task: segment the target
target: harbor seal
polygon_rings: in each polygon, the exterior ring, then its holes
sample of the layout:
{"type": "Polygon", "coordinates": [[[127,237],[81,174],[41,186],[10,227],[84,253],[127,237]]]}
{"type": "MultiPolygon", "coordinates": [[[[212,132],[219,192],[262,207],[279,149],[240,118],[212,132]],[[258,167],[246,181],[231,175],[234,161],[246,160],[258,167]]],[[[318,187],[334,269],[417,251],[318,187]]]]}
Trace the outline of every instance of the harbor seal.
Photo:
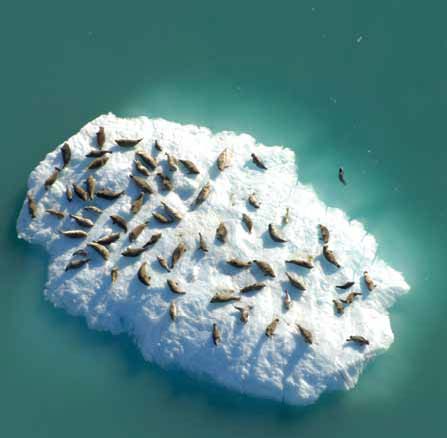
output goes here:
{"type": "Polygon", "coordinates": [[[291,285],[298,289],[303,291],[306,290],[305,284],[304,283],[302,279],[296,275],[292,273],[286,272],[286,275],[291,285]]]}
{"type": "Polygon", "coordinates": [[[232,301],[240,301],[241,297],[239,296],[234,295],[234,291],[221,291],[223,292],[218,292],[214,294],[210,301],[210,303],[224,303],[232,301]]]}
{"type": "Polygon", "coordinates": [[[139,143],[144,139],[142,138],[138,138],[140,139],[121,139],[115,140],[116,144],[121,147],[125,147],[128,148],[136,146],[139,143]]]}
{"type": "Polygon", "coordinates": [[[265,334],[268,337],[272,337],[274,334],[280,321],[280,319],[276,317],[277,318],[274,318],[272,322],[266,327],[265,334]]]}
{"type": "Polygon", "coordinates": [[[242,220],[246,227],[248,232],[251,233],[253,228],[253,222],[249,215],[244,213],[243,212],[242,219],[242,220]]]}
{"type": "Polygon", "coordinates": [[[97,146],[101,149],[104,145],[106,140],[106,137],[104,127],[101,126],[97,132],[96,135],[97,146]]]}
{"type": "Polygon", "coordinates": [[[253,260],[253,261],[264,274],[265,276],[276,277],[276,275],[271,265],[264,261],[258,260],[253,260]]]}
{"type": "Polygon", "coordinates": [[[110,254],[107,248],[104,246],[96,242],[91,242],[87,243],[87,245],[92,248],[99,254],[100,254],[103,259],[107,261],[109,259],[110,255],[110,254]]]}
{"type": "Polygon", "coordinates": [[[177,160],[181,163],[188,172],[190,174],[200,174],[200,172],[198,168],[192,161],[183,159],[182,159],[177,160]]]}
{"type": "Polygon", "coordinates": [[[182,242],[181,241],[175,249],[174,250],[171,259],[171,269],[173,269],[180,259],[184,254],[187,250],[187,249],[186,245],[182,242]]]}
{"type": "Polygon", "coordinates": [[[372,291],[376,286],[373,280],[368,272],[369,271],[364,271],[364,281],[369,291],[372,291]]]}
{"type": "Polygon", "coordinates": [[[306,343],[311,344],[313,343],[313,336],[311,332],[310,331],[299,324],[296,324],[299,331],[301,335],[306,343]]]}
{"type": "Polygon", "coordinates": [[[176,281],[171,279],[167,279],[167,283],[169,288],[173,293],[178,294],[186,294],[186,292],[180,284],[176,281]]]}
{"type": "Polygon", "coordinates": [[[347,340],[346,338],[346,342],[353,342],[362,346],[368,345],[370,344],[369,340],[368,340],[362,336],[358,335],[351,335],[347,340]]]}
{"type": "Polygon", "coordinates": [[[118,215],[110,215],[110,217],[113,223],[117,225],[121,228],[127,233],[128,229],[127,221],[122,217],[118,215]]]}
{"type": "Polygon", "coordinates": [[[241,288],[240,291],[240,293],[245,293],[262,290],[266,285],[265,283],[259,282],[255,282],[257,283],[253,283],[241,288]]]}
{"type": "Polygon", "coordinates": [[[143,262],[138,270],[138,278],[144,285],[149,286],[150,286],[151,278],[149,274],[147,266],[147,262],[143,262]]]}
{"type": "Polygon", "coordinates": [[[63,168],[65,168],[69,163],[71,159],[71,149],[68,143],[63,143],[65,144],[61,147],[61,151],[63,163],[63,168]]]}
{"type": "Polygon", "coordinates": [[[256,154],[252,153],[251,156],[253,163],[259,168],[265,170],[267,170],[267,168],[263,161],[259,158],[256,154]]]}
{"type": "Polygon", "coordinates": [[[209,182],[207,182],[202,188],[199,193],[196,199],[195,200],[195,205],[198,206],[202,204],[208,197],[211,191],[211,183],[209,182]]]}
{"type": "Polygon", "coordinates": [[[217,166],[218,168],[221,172],[231,165],[230,160],[231,162],[231,154],[230,149],[226,148],[218,155],[217,160],[217,166]]]}
{"type": "Polygon", "coordinates": [[[288,240],[283,237],[277,228],[273,223],[270,223],[268,227],[268,229],[271,239],[275,241],[276,242],[282,243],[286,243],[288,240]]]}
{"type": "Polygon", "coordinates": [[[338,268],[342,267],[341,266],[337,260],[333,251],[329,249],[327,244],[326,243],[323,247],[323,252],[324,256],[328,262],[334,265],[338,268]]]}
{"type": "Polygon", "coordinates": [[[45,180],[44,184],[45,190],[47,190],[54,184],[58,177],[61,169],[57,167],[55,167],[53,173],[45,180]]]}
{"type": "Polygon", "coordinates": [[[221,336],[220,332],[216,323],[213,323],[213,325],[212,336],[214,345],[217,346],[221,343],[221,336]]]}

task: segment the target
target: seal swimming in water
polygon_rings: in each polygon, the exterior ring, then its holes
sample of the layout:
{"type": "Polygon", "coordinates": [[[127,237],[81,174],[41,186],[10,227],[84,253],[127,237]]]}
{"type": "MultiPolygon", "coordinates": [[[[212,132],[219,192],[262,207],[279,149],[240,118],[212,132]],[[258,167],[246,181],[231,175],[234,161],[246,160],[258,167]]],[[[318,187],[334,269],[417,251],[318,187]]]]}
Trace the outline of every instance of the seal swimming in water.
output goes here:
{"type": "Polygon", "coordinates": [[[94,177],[91,174],[87,179],[86,184],[87,182],[87,192],[90,200],[93,200],[95,196],[96,181],[94,177]]]}
{"type": "Polygon", "coordinates": [[[37,205],[33,196],[30,192],[26,194],[28,195],[27,196],[28,210],[30,215],[32,219],[36,218],[37,214],[37,205]]]}
{"type": "Polygon", "coordinates": [[[65,236],[71,238],[86,238],[88,233],[82,230],[64,230],[66,231],[61,230],[60,233],[65,236]]]}
{"type": "Polygon", "coordinates": [[[134,162],[136,170],[146,177],[150,177],[150,173],[146,166],[143,165],[139,160],[135,159],[134,162]]]}
{"type": "Polygon", "coordinates": [[[140,255],[147,250],[143,247],[128,247],[120,254],[127,257],[136,257],[140,255]]]}
{"type": "Polygon", "coordinates": [[[172,155],[165,153],[166,157],[167,157],[168,167],[173,172],[178,170],[178,162],[177,158],[172,155]]]}
{"type": "Polygon", "coordinates": [[[312,269],[314,266],[313,261],[313,257],[311,256],[309,256],[305,259],[294,259],[286,260],[285,262],[290,264],[294,264],[308,269],[312,269]]]}
{"type": "Polygon", "coordinates": [[[62,211],[50,208],[45,210],[46,212],[60,219],[64,218],[65,217],[65,213],[62,211]]]}
{"type": "Polygon", "coordinates": [[[110,254],[107,248],[104,246],[96,242],[90,242],[86,244],[94,249],[97,253],[101,255],[103,259],[107,261],[109,258],[110,254]]]}
{"type": "Polygon", "coordinates": [[[138,197],[132,202],[130,212],[135,215],[136,214],[140,211],[142,206],[144,202],[144,192],[142,191],[138,197]]]}
{"type": "Polygon", "coordinates": [[[45,190],[47,190],[54,184],[58,177],[59,173],[61,169],[57,167],[55,167],[53,173],[48,177],[44,183],[45,190]]]}
{"type": "Polygon", "coordinates": [[[253,228],[253,222],[249,215],[243,213],[242,217],[242,221],[243,221],[246,227],[248,232],[251,233],[253,228]]]}
{"type": "Polygon", "coordinates": [[[157,162],[155,158],[144,150],[139,150],[135,153],[151,170],[155,170],[157,166],[157,162]]]}
{"type": "Polygon", "coordinates": [[[265,334],[268,337],[272,337],[274,334],[280,321],[280,319],[276,317],[277,318],[274,318],[272,322],[266,327],[265,334]]]}
{"type": "Polygon", "coordinates": [[[226,261],[226,263],[234,267],[239,268],[247,268],[251,266],[253,262],[249,261],[243,261],[239,259],[234,258],[226,261]]]}
{"type": "Polygon", "coordinates": [[[210,303],[223,303],[231,301],[240,301],[241,297],[239,296],[235,296],[233,291],[225,291],[223,292],[219,292],[215,293],[213,297],[211,298],[210,303]]]}
{"type": "Polygon", "coordinates": [[[161,267],[167,271],[167,272],[171,272],[170,268],[169,267],[167,259],[162,256],[157,256],[157,259],[161,267]]]}
{"type": "Polygon", "coordinates": [[[144,285],[149,286],[150,286],[151,277],[150,276],[148,272],[147,266],[147,262],[143,262],[137,272],[138,278],[144,285]]]}
{"type": "Polygon", "coordinates": [[[355,292],[350,292],[345,299],[340,299],[341,302],[345,304],[352,304],[355,299],[357,296],[361,296],[363,294],[355,292]]]}
{"type": "Polygon", "coordinates": [[[223,243],[227,243],[228,231],[224,223],[222,221],[217,228],[216,231],[216,239],[222,242],[223,243]]]}
{"type": "Polygon", "coordinates": [[[94,225],[93,221],[80,215],[70,214],[70,217],[76,221],[80,226],[87,228],[92,228],[94,225]]]}
{"type": "Polygon", "coordinates": [[[87,201],[88,199],[88,194],[81,186],[74,183],[73,182],[73,187],[74,191],[78,197],[80,199],[83,201],[87,201]]]}
{"type": "Polygon", "coordinates": [[[348,289],[354,285],[356,283],[353,281],[349,281],[341,285],[335,286],[336,288],[341,289],[348,289]]]}
{"type": "Polygon", "coordinates": [[[196,199],[195,200],[195,205],[198,206],[202,204],[208,197],[211,191],[211,183],[209,182],[207,182],[202,188],[199,193],[196,199]]]}
{"type": "Polygon", "coordinates": [[[65,190],[67,200],[70,202],[73,200],[73,192],[71,188],[67,185],[66,188],[66,192],[65,190]]]}
{"type": "Polygon", "coordinates": [[[208,252],[208,247],[206,242],[202,234],[199,231],[199,248],[204,252],[208,252]]]}
{"type": "Polygon", "coordinates": [[[116,144],[121,147],[133,147],[140,143],[143,138],[138,138],[140,139],[121,139],[115,140],[116,144]]]}
{"type": "Polygon", "coordinates": [[[286,272],[286,275],[291,285],[298,289],[303,291],[307,289],[306,288],[304,283],[302,279],[296,275],[292,273],[286,272]]]}
{"type": "Polygon", "coordinates": [[[185,294],[186,292],[180,285],[177,281],[171,279],[167,279],[167,283],[170,289],[173,293],[180,294],[185,294]]]}
{"type": "Polygon", "coordinates": [[[81,267],[90,261],[90,259],[89,258],[85,258],[83,259],[79,259],[70,261],[65,268],[65,272],[66,271],[73,269],[77,269],[81,267]]]}
{"type": "Polygon", "coordinates": [[[173,219],[172,218],[168,218],[160,213],[156,212],[153,212],[152,215],[154,219],[158,222],[162,224],[169,224],[173,223],[173,219]]]}
{"type": "Polygon", "coordinates": [[[125,192],[123,191],[114,191],[107,189],[103,189],[96,192],[96,196],[97,196],[101,198],[109,200],[113,200],[118,198],[125,192]]]}
{"type": "Polygon", "coordinates": [[[326,244],[329,242],[329,238],[330,236],[329,231],[327,227],[321,224],[319,224],[321,239],[325,245],[326,244]]]}
{"type": "Polygon", "coordinates": [[[270,223],[268,227],[268,229],[271,239],[275,241],[276,242],[282,243],[286,243],[287,241],[280,233],[279,231],[273,223],[270,223]]]}
{"type": "Polygon", "coordinates": [[[117,225],[121,228],[127,233],[128,229],[127,221],[122,217],[118,215],[110,215],[110,217],[113,223],[117,225]]]}
{"type": "Polygon", "coordinates": [[[258,201],[255,193],[253,193],[249,195],[248,200],[249,204],[255,208],[258,209],[261,207],[261,203],[258,201]]]}
{"type": "Polygon", "coordinates": [[[338,268],[342,267],[341,266],[337,260],[333,251],[329,249],[327,244],[326,243],[323,247],[323,252],[324,256],[328,262],[334,265],[338,268]]]}
{"type": "Polygon", "coordinates": [[[154,233],[150,238],[143,246],[143,248],[148,248],[148,247],[153,245],[162,237],[162,233],[158,232],[159,233],[154,233]]]}
{"type": "Polygon", "coordinates": [[[251,156],[253,163],[259,168],[265,170],[267,170],[267,168],[263,162],[256,154],[252,153],[251,156]]]}
{"type": "Polygon", "coordinates": [[[179,211],[163,201],[161,201],[161,203],[164,209],[168,214],[170,216],[175,220],[177,221],[181,221],[183,217],[183,216],[179,211]]]}
{"type": "Polygon", "coordinates": [[[307,329],[306,329],[302,326],[300,324],[296,324],[297,328],[298,328],[301,335],[306,343],[311,344],[313,343],[313,336],[311,332],[307,329]]]}
{"type": "Polygon", "coordinates": [[[214,345],[217,346],[221,343],[221,336],[220,332],[216,323],[213,323],[213,325],[212,336],[214,345]]]}
{"type": "Polygon", "coordinates": [[[254,307],[250,305],[242,307],[243,306],[234,306],[235,309],[239,311],[240,315],[240,321],[244,324],[246,324],[248,321],[250,313],[248,312],[254,307]]]}
{"type": "Polygon", "coordinates": [[[181,241],[175,249],[174,250],[171,259],[171,269],[173,269],[177,263],[186,251],[187,249],[186,245],[182,242],[181,241]]]}
{"type": "Polygon", "coordinates": [[[111,244],[118,240],[120,237],[120,233],[111,233],[111,234],[104,236],[94,241],[102,245],[106,245],[106,246],[111,244]]]}
{"type": "Polygon", "coordinates": [[[106,164],[109,159],[109,156],[105,155],[102,156],[97,158],[96,158],[90,162],[91,163],[87,166],[87,170],[94,170],[98,169],[102,167],[106,164]]]}
{"type": "Polygon", "coordinates": [[[111,154],[112,152],[108,150],[102,150],[94,149],[85,155],[85,157],[92,158],[96,158],[101,157],[107,154],[111,154]]]}
{"type": "Polygon", "coordinates": [[[128,237],[131,242],[136,240],[143,231],[147,226],[147,222],[144,222],[134,227],[131,232],[130,232],[128,237]]]}
{"type": "Polygon", "coordinates": [[[261,282],[257,282],[246,286],[240,289],[240,293],[245,293],[262,290],[266,285],[266,284],[261,282]]]}
{"type": "Polygon", "coordinates": [[[373,280],[369,274],[368,271],[364,271],[364,281],[369,291],[372,291],[376,286],[373,280]]]}
{"type": "Polygon", "coordinates": [[[230,149],[226,148],[218,155],[217,160],[217,165],[218,169],[222,172],[226,168],[230,166],[231,156],[230,149]]]}
{"type": "Polygon", "coordinates": [[[344,313],[344,308],[343,303],[339,300],[335,300],[334,298],[333,302],[337,313],[341,315],[342,314],[344,313]]]}
{"type": "Polygon", "coordinates": [[[293,304],[293,302],[287,289],[285,289],[284,301],[284,305],[287,310],[290,310],[293,304]]]}
{"type": "Polygon", "coordinates": [[[265,276],[276,277],[276,275],[271,265],[264,261],[257,260],[253,260],[254,262],[258,267],[264,274],[265,276]]]}
{"type": "Polygon", "coordinates": [[[92,212],[99,215],[102,214],[103,210],[102,209],[98,207],[93,205],[91,205],[83,207],[84,210],[92,212]]]}
{"type": "Polygon", "coordinates": [[[69,163],[71,159],[71,151],[70,147],[68,143],[63,143],[65,144],[61,147],[61,151],[63,163],[63,168],[65,168],[69,163]]]}
{"type": "Polygon", "coordinates": [[[200,172],[198,168],[192,161],[183,159],[179,159],[179,162],[185,167],[189,174],[200,174],[200,172]]]}
{"type": "Polygon", "coordinates": [[[177,307],[175,301],[172,301],[169,306],[169,314],[172,321],[175,321],[176,317],[177,319],[178,312],[177,307]]]}
{"type": "Polygon", "coordinates": [[[157,175],[160,180],[162,186],[164,190],[168,191],[172,191],[174,188],[174,186],[171,179],[166,175],[162,172],[160,170],[158,173],[157,171],[157,175]]]}
{"type": "Polygon", "coordinates": [[[354,342],[362,346],[367,345],[369,345],[370,342],[365,338],[363,336],[355,335],[351,335],[347,340],[346,338],[346,342],[354,342]]]}
{"type": "Polygon", "coordinates": [[[118,277],[118,269],[119,268],[116,267],[112,268],[111,273],[111,277],[112,283],[115,283],[117,281],[118,277]]]}
{"type": "Polygon", "coordinates": [[[96,134],[96,139],[98,147],[101,148],[104,146],[106,138],[105,133],[104,127],[99,127],[99,129],[96,134]]]}
{"type": "Polygon", "coordinates": [[[146,181],[142,178],[131,174],[129,176],[135,183],[140,189],[149,194],[154,194],[155,192],[152,186],[146,181]]]}
{"type": "Polygon", "coordinates": [[[341,166],[339,169],[338,176],[340,182],[344,185],[346,185],[347,184],[345,178],[344,170],[341,166]]]}

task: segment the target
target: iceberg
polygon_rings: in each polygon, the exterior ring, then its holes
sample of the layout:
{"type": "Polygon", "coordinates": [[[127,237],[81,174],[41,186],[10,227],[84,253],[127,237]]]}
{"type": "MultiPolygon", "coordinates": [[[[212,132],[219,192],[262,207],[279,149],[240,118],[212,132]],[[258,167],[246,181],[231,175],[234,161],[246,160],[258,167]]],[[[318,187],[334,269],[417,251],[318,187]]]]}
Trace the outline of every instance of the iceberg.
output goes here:
{"type": "Polygon", "coordinates": [[[70,314],[85,317],[89,328],[129,334],[145,358],[166,368],[181,369],[191,374],[245,394],[301,405],[314,403],[323,392],[353,388],[367,362],[389,348],[394,340],[388,310],[398,296],[410,290],[403,276],[376,257],[377,243],[360,222],[350,219],[339,209],[326,206],[316,195],[312,187],[299,183],[295,153],[283,146],[264,146],[249,135],[230,132],[213,133],[207,128],[142,117],[128,119],[105,114],[88,123],[80,131],[47,155],[29,175],[28,192],[17,222],[18,237],[31,243],[42,245],[49,254],[48,278],[44,292],[47,299],[70,314]],[[330,234],[328,245],[341,268],[329,263],[323,252],[319,224],[326,226],[330,234]],[[89,244],[113,233],[120,233],[117,240],[107,245],[105,254],[89,244]],[[85,156],[99,148],[98,140],[108,152],[98,167],[90,165],[95,158],[85,156]],[[70,202],[65,191],[74,184],[93,198],[83,201],[75,192],[70,202]],[[180,242],[185,248],[172,269],[159,258],[169,262],[180,242]],[[147,241],[144,251],[134,257],[122,256],[126,248],[142,248],[147,241]],[[275,276],[268,276],[254,260],[267,262],[275,276]],[[346,341],[352,335],[367,338],[369,345],[346,341]],[[93,195],[104,190],[117,192],[112,199],[93,195]],[[128,232],[111,219],[111,214],[123,218],[128,232]],[[156,170],[143,159],[146,152],[156,160],[156,170]],[[376,286],[370,291],[364,279],[366,270],[376,286]],[[83,230],[79,238],[71,238],[61,232],[83,230]],[[174,159],[186,160],[197,167],[197,173],[174,159]],[[146,190],[128,175],[139,176],[147,185],[146,190]],[[285,261],[308,260],[312,268],[285,261]],[[80,266],[66,269],[75,260],[89,260],[80,266]],[[267,169],[260,168],[251,157],[253,152],[267,169]],[[349,281],[355,282],[351,289],[335,288],[349,281]],[[347,298],[351,290],[359,293],[350,304],[347,298]],[[220,342],[213,342],[213,327],[217,328],[220,342]],[[128,235],[139,224],[138,232],[131,242],[128,235]],[[266,336],[266,328],[274,321],[272,336],[266,336]],[[168,221],[162,224],[153,217],[154,213],[168,221]],[[217,164],[218,157],[225,150],[224,163],[217,164]],[[196,199],[207,183],[209,192],[196,199]],[[257,288],[243,289],[255,283],[263,283],[257,288]],[[172,284],[185,293],[174,293],[172,284]],[[251,233],[247,226],[247,216],[252,223],[251,233]],[[253,194],[257,205],[247,201],[253,194]],[[70,161],[64,168],[63,156],[70,161]]]}

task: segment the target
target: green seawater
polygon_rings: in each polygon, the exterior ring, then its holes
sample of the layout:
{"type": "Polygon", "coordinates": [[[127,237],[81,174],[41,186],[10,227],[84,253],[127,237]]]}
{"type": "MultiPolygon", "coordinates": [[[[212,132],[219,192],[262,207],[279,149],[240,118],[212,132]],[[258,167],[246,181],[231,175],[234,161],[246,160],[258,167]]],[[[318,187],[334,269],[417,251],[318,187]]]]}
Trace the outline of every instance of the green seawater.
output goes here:
{"type": "Polygon", "coordinates": [[[0,33],[1,146],[0,181],[0,334],[0,436],[5,438],[100,437],[320,437],[439,437],[445,435],[447,299],[445,287],[446,189],[447,38],[445,32],[446,3],[441,1],[382,0],[368,1],[182,1],[84,1],[68,2],[43,0],[38,2],[5,2],[2,6],[0,33]],[[230,130],[249,133],[265,144],[284,144],[296,150],[299,178],[312,185],[325,203],[342,208],[352,217],[362,221],[379,242],[379,256],[404,274],[413,289],[390,310],[396,340],[389,351],[369,364],[354,391],[324,395],[314,406],[299,408],[245,397],[145,363],[129,339],[89,330],[83,320],[69,316],[45,301],[42,295],[48,261],[44,251],[16,239],[15,222],[25,194],[27,175],[47,153],[97,115],[110,111],[120,116],[145,115],[207,126],[215,131],[230,130]],[[349,186],[343,187],[337,180],[338,165],[344,165],[349,186]]]}

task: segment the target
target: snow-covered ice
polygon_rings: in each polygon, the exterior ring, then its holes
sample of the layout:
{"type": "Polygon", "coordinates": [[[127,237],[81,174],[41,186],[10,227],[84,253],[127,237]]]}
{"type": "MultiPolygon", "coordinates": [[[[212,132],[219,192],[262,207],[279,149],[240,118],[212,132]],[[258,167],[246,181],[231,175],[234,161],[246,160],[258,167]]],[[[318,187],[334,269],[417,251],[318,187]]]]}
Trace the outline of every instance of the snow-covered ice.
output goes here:
{"type": "Polygon", "coordinates": [[[108,113],[93,120],[67,141],[72,150],[72,160],[47,192],[42,186],[55,167],[62,165],[60,145],[33,170],[28,181],[28,189],[37,202],[37,217],[31,220],[26,198],[17,223],[19,237],[45,247],[51,257],[45,295],[56,306],[64,308],[71,314],[84,316],[90,328],[131,335],[146,360],[171,368],[178,367],[198,377],[207,378],[239,392],[296,404],[313,404],[324,391],[350,389],[355,385],[364,366],[373,357],[389,348],[393,341],[388,309],[397,297],[410,289],[403,276],[376,257],[376,241],[357,220],[349,220],[343,211],[327,206],[318,199],[313,189],[299,182],[294,151],[280,146],[266,147],[248,135],[225,132],[214,134],[205,128],[143,117],[126,119],[108,113]],[[159,210],[162,199],[185,214],[182,221],[163,226],[152,220],[135,242],[130,243],[126,234],[110,246],[111,257],[105,262],[97,252],[88,247],[90,262],[79,269],[64,271],[76,249],[85,248],[87,243],[111,232],[122,231],[109,219],[111,214],[118,214],[129,220],[129,229],[151,218],[152,212],[159,210]],[[129,177],[130,173],[138,174],[133,165],[135,150],[144,149],[156,157],[161,168],[172,178],[175,187],[173,192],[162,192],[154,171],[148,179],[158,192],[147,197],[138,215],[130,214],[130,205],[140,191],[129,177]],[[256,280],[268,283],[263,290],[242,295],[241,303],[253,305],[248,323],[242,324],[233,303],[211,304],[209,299],[218,291],[232,289],[236,291],[256,280]],[[115,202],[98,198],[84,203],[75,195],[72,202],[66,201],[65,186],[74,183],[83,184],[90,173],[97,179],[97,189],[126,190],[115,202]],[[96,133],[101,125],[105,128],[106,140],[104,148],[113,151],[106,165],[95,171],[84,170],[92,159],[84,156],[96,147],[96,133]],[[80,228],[67,213],[80,213],[96,222],[85,240],[63,237],[58,231],[80,228]],[[364,292],[340,315],[335,314],[333,299],[346,297],[347,292],[334,287],[349,280],[357,281],[352,290],[364,292]],[[234,257],[246,260],[260,259],[269,262],[276,272],[276,278],[265,277],[254,264],[248,269],[236,269],[224,262],[234,257]],[[338,270],[324,259],[318,228],[320,222],[330,229],[330,246],[343,266],[338,270]],[[181,166],[177,172],[168,171],[165,151],[178,158],[192,160],[201,169],[198,175],[187,174],[181,166]],[[169,259],[180,240],[189,248],[170,274],[162,269],[156,258],[161,255],[169,259]],[[159,230],[163,238],[137,258],[120,256],[125,247],[141,245],[159,230]],[[285,263],[286,258],[315,256],[315,267],[310,270],[285,263]],[[220,173],[215,159],[225,147],[231,151],[232,165],[220,173]],[[209,180],[212,187],[210,197],[197,209],[191,206],[199,191],[209,180]],[[146,287],[137,279],[137,271],[143,261],[147,261],[152,285],[146,287]],[[307,286],[304,292],[291,287],[285,275],[286,271],[300,275],[307,286]],[[273,242],[268,233],[268,223],[275,223],[288,242],[273,242]],[[178,280],[185,288],[186,295],[174,295],[165,283],[170,278],[178,280]],[[228,230],[228,242],[223,244],[215,240],[216,227],[223,221],[228,230]],[[135,148],[120,148],[114,139],[143,137],[135,148]],[[297,322],[312,332],[315,343],[307,345],[295,327],[297,322]],[[345,341],[351,335],[361,335],[370,340],[369,346],[359,347],[345,341]],[[266,326],[276,317],[281,318],[275,335],[269,339],[265,334],[266,326]],[[378,286],[371,293],[361,277],[367,269],[378,286]],[[216,347],[212,341],[212,324],[217,322],[223,342],[216,347]],[[261,158],[269,170],[259,170],[250,159],[253,151],[261,158]],[[167,311],[172,300],[176,300],[179,316],[173,323],[167,311]],[[241,220],[243,213],[249,214],[255,223],[251,234],[241,220]],[[81,208],[90,203],[105,210],[100,217],[81,208]],[[198,250],[198,232],[208,241],[209,253],[198,250]],[[294,304],[289,311],[283,305],[285,287],[289,290],[294,304]],[[49,207],[67,212],[63,220],[44,212],[49,207]],[[253,191],[262,204],[256,210],[246,202],[253,191]],[[119,267],[118,280],[112,284],[110,274],[112,267],[119,267]],[[289,224],[281,221],[288,207],[290,214],[289,224]],[[153,147],[157,139],[164,151],[159,152],[153,147]]]}

